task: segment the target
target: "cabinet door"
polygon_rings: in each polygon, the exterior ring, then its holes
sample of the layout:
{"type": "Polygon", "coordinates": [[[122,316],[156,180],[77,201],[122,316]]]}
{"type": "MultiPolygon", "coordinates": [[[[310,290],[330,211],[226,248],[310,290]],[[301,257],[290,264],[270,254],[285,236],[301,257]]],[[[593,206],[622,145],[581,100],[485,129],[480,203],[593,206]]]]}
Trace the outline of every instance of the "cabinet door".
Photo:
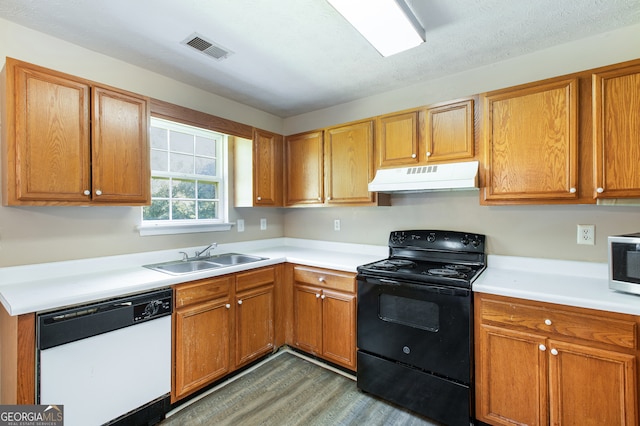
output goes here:
{"type": "Polygon", "coordinates": [[[640,66],[636,66],[593,75],[594,156],[595,164],[594,176],[595,180],[595,198],[640,197],[640,176],[637,172],[638,159],[640,159],[640,121],[638,117],[640,109],[640,66]]]}
{"type": "Polygon", "coordinates": [[[323,135],[323,131],[290,136],[286,138],[285,147],[285,205],[289,206],[294,205],[320,204],[324,202],[323,135]]]}
{"type": "Polygon", "coordinates": [[[91,189],[90,132],[89,113],[90,89],[86,83],[67,78],[61,74],[33,66],[12,65],[13,61],[7,59],[7,96],[14,100],[14,119],[11,113],[11,105],[8,104],[7,126],[9,127],[5,158],[6,169],[4,175],[7,187],[6,204],[18,204],[22,201],[51,202],[69,201],[86,202],[91,198],[83,192],[91,189]],[[15,122],[15,133],[10,130],[15,122]]]}
{"type": "Polygon", "coordinates": [[[283,201],[282,172],[282,136],[256,129],[254,132],[253,149],[253,165],[254,171],[253,175],[254,197],[254,202],[256,206],[282,206],[283,201]]]}
{"type": "Polygon", "coordinates": [[[344,366],[354,370],[356,369],[356,298],[355,294],[350,294],[323,289],[321,298],[322,300],[322,315],[323,357],[330,361],[344,366]]]}
{"type": "Polygon", "coordinates": [[[293,294],[294,310],[294,328],[293,333],[294,345],[300,349],[316,355],[322,355],[322,309],[321,290],[317,288],[294,284],[293,294]]]}
{"type": "Polygon", "coordinates": [[[485,167],[486,167],[484,200],[542,201],[552,199],[577,199],[578,158],[577,147],[577,80],[572,79],[497,92],[484,96],[485,167]]]}
{"type": "Polygon", "coordinates": [[[93,101],[92,118],[92,154],[93,170],[92,195],[95,202],[125,203],[129,205],[150,203],[150,165],[148,141],[149,115],[146,99],[121,92],[95,86],[92,90],[93,101]]]}
{"type": "Polygon", "coordinates": [[[373,178],[373,121],[367,121],[326,130],[325,151],[325,156],[327,187],[327,203],[332,204],[372,204],[375,199],[375,194],[368,191],[368,184],[373,178]]]}
{"type": "Polygon", "coordinates": [[[236,354],[235,361],[237,366],[244,364],[256,358],[273,350],[275,338],[274,332],[275,328],[274,323],[275,296],[274,286],[271,285],[236,294],[236,341],[236,354]]]}
{"type": "Polygon", "coordinates": [[[557,341],[549,340],[550,423],[551,425],[563,425],[576,424],[588,426],[615,425],[637,425],[637,400],[635,388],[636,376],[636,357],[632,355],[598,349],[557,341]]]}
{"type": "Polygon", "coordinates": [[[402,113],[383,116],[377,118],[378,134],[377,147],[378,167],[389,167],[406,165],[409,166],[417,164],[420,160],[420,152],[421,134],[420,130],[421,114],[419,111],[411,111],[402,113]]]}
{"type": "Polygon", "coordinates": [[[426,151],[425,156],[428,161],[444,161],[470,159],[474,157],[474,104],[473,99],[431,107],[426,111],[426,151]]]}
{"type": "Polygon", "coordinates": [[[175,381],[173,389],[172,402],[187,395],[230,372],[230,336],[231,306],[228,298],[222,298],[180,309],[175,312],[175,381]]]}
{"type": "Polygon", "coordinates": [[[502,328],[483,325],[480,328],[480,334],[476,339],[476,344],[481,346],[476,352],[478,357],[476,361],[478,368],[476,383],[476,397],[477,401],[476,414],[478,420],[494,425],[503,425],[524,424],[532,426],[537,425],[543,426],[547,424],[548,403],[547,384],[547,356],[544,337],[534,334],[510,331],[502,328]]]}

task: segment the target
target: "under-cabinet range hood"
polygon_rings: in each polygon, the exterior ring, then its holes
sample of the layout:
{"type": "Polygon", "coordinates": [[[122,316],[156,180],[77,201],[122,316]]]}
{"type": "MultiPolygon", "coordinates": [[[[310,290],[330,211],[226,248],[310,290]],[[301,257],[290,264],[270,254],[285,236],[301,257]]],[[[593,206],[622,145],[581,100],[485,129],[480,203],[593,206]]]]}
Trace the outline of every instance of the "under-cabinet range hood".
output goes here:
{"type": "Polygon", "coordinates": [[[471,190],[478,189],[478,178],[477,180],[479,161],[464,162],[385,169],[379,169],[376,173],[375,177],[369,184],[367,189],[371,192],[414,192],[456,190],[471,190]]]}

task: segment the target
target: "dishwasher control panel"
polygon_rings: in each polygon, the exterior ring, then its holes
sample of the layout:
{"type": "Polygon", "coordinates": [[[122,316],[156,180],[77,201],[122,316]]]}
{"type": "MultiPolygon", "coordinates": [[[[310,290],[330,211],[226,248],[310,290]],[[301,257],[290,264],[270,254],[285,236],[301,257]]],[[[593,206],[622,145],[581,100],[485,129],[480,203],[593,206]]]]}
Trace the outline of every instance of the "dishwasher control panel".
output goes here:
{"type": "Polygon", "coordinates": [[[138,322],[166,315],[172,313],[172,296],[147,301],[134,305],[134,322],[138,322]]]}

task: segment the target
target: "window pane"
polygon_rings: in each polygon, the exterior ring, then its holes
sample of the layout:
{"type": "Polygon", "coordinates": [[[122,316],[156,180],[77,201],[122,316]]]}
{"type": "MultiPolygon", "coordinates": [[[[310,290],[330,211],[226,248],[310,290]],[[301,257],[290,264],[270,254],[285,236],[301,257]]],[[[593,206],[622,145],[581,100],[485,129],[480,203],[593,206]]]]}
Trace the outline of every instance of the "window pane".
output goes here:
{"type": "Polygon", "coordinates": [[[191,219],[196,219],[195,208],[195,201],[173,201],[172,204],[173,220],[191,219]]]}
{"type": "Polygon", "coordinates": [[[168,152],[164,151],[151,150],[151,169],[155,171],[168,171],[168,152]]]}
{"type": "Polygon", "coordinates": [[[174,179],[172,182],[172,198],[185,198],[196,199],[196,194],[195,189],[196,181],[174,179]]]}
{"type": "Polygon", "coordinates": [[[212,183],[202,182],[198,182],[198,199],[217,199],[217,185],[212,183]]]}
{"type": "Polygon", "coordinates": [[[152,200],[151,205],[143,207],[143,220],[169,220],[169,200],[152,200]]]}
{"type": "Polygon", "coordinates": [[[180,152],[184,153],[193,154],[194,152],[194,136],[184,133],[173,131],[171,131],[171,152],[180,152]]]}
{"type": "Polygon", "coordinates": [[[201,157],[195,157],[195,173],[197,174],[209,176],[216,176],[216,162],[214,159],[201,157]]]}
{"type": "Polygon", "coordinates": [[[169,198],[170,193],[169,192],[169,179],[161,178],[152,178],[151,185],[151,196],[154,198],[169,198]]]}
{"type": "Polygon", "coordinates": [[[151,127],[150,131],[151,145],[152,148],[159,149],[168,150],[168,130],[154,127],[151,127]]]}
{"type": "Polygon", "coordinates": [[[212,201],[198,201],[198,215],[199,219],[216,219],[218,216],[217,212],[218,202],[212,201]]]}
{"type": "Polygon", "coordinates": [[[171,153],[170,156],[170,172],[183,173],[194,174],[194,156],[190,155],[171,153]]]}
{"type": "Polygon", "coordinates": [[[216,149],[216,140],[211,138],[207,138],[198,136],[196,138],[196,145],[195,154],[203,156],[215,157],[216,149]]]}

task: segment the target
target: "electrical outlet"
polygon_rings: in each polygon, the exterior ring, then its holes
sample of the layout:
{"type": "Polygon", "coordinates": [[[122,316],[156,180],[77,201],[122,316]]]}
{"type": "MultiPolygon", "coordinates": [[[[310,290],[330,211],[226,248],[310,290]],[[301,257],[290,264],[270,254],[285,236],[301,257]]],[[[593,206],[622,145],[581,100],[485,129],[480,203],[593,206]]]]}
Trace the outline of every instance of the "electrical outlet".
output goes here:
{"type": "Polygon", "coordinates": [[[340,219],[335,219],[334,222],[334,231],[340,231],[341,229],[341,223],[340,219]]]}
{"type": "Polygon", "coordinates": [[[245,228],[244,227],[245,224],[243,219],[237,219],[236,223],[237,227],[237,232],[244,232],[245,228]]]}
{"type": "Polygon", "coordinates": [[[595,225],[583,225],[577,224],[577,244],[590,245],[595,245],[595,225]]]}
{"type": "Polygon", "coordinates": [[[260,230],[266,230],[267,228],[267,219],[265,218],[261,218],[260,221],[260,230]]]}

